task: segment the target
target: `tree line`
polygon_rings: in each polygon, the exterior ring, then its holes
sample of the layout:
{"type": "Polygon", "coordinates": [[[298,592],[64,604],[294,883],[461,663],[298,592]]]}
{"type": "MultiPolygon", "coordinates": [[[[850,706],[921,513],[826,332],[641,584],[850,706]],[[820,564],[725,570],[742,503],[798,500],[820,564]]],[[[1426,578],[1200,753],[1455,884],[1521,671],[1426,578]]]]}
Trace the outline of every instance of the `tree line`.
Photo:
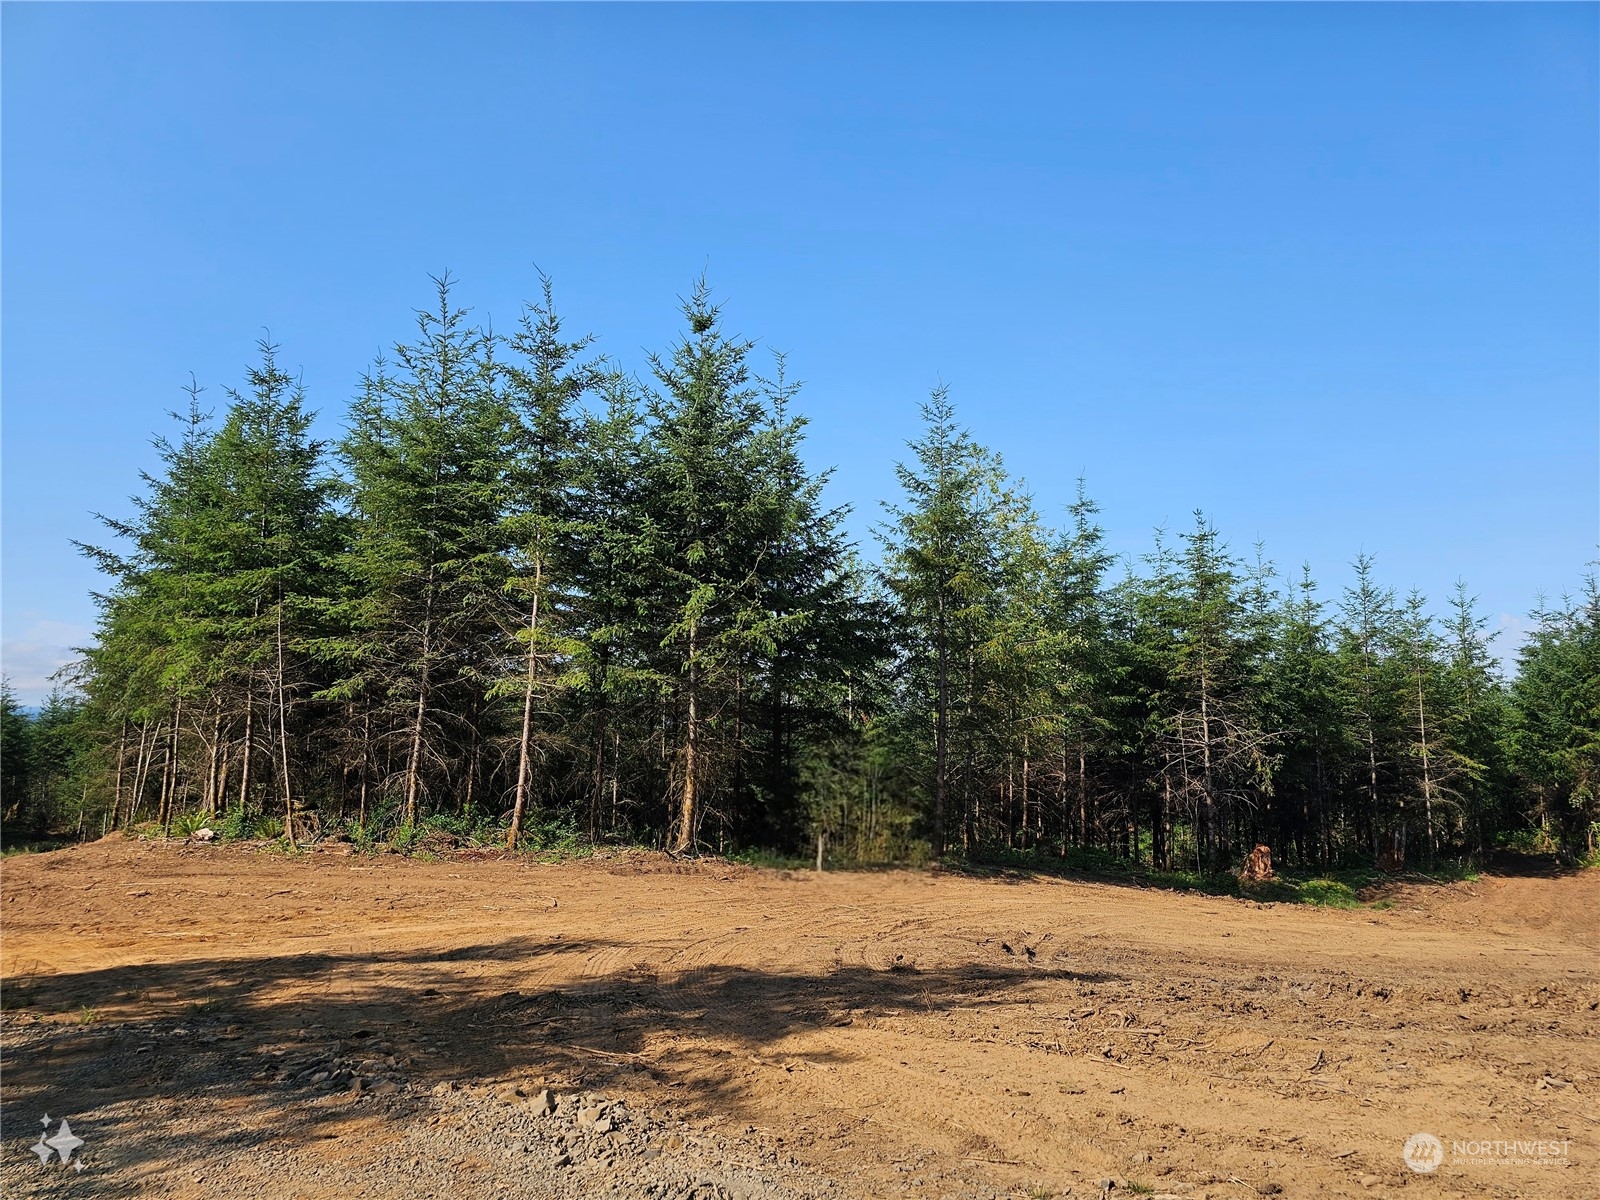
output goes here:
{"type": "Polygon", "coordinates": [[[363,373],[337,442],[316,439],[304,390],[268,341],[216,418],[196,384],[129,515],[103,517],[110,543],[81,547],[106,576],[95,639],[37,715],[3,697],[4,819],[10,831],[212,828],[303,843],[338,831],[408,844],[431,829],[519,846],[627,841],[686,853],[821,845],[846,862],[1104,853],[1154,869],[1220,873],[1258,842],[1298,864],[1430,862],[1538,840],[1574,857],[1593,855],[1600,809],[1600,589],[1540,608],[1513,679],[1502,678],[1472,596],[1459,586],[1440,621],[1423,597],[1382,587],[1370,556],[1356,557],[1351,585],[1330,604],[1306,571],[1286,580],[1260,555],[1238,556],[1203,514],[1133,564],[1114,558],[1083,485],[1058,528],[960,421],[946,388],[932,392],[878,528],[876,561],[863,560],[801,452],[806,423],[781,354],[759,375],[752,342],[730,334],[703,279],[682,304],[681,335],[632,375],[565,328],[547,278],[509,335],[472,324],[443,277],[412,335],[363,373]]]}

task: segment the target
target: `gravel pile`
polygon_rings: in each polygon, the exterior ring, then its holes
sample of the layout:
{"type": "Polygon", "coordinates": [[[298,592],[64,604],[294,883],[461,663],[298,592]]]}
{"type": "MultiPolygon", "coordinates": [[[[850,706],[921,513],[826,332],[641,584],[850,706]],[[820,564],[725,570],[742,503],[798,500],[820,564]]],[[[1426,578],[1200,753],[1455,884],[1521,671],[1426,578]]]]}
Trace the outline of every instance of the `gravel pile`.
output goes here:
{"type": "Polygon", "coordinates": [[[730,1139],[708,1129],[699,1129],[661,1109],[639,1112],[622,1100],[591,1092],[562,1095],[543,1089],[437,1086],[430,1095],[432,1113],[412,1126],[400,1154],[427,1161],[470,1165],[497,1178],[502,1195],[557,1198],[644,1197],[653,1200],[794,1200],[835,1195],[834,1183],[816,1177],[758,1137],[730,1139]]]}

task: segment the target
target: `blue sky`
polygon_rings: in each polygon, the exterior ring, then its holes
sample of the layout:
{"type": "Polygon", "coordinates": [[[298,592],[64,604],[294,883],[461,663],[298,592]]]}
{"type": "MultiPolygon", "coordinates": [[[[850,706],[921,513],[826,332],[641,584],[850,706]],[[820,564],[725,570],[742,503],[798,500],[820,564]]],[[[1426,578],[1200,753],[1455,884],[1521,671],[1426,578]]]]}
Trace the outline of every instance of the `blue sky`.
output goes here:
{"type": "Polygon", "coordinates": [[[972,430],[1030,484],[1043,512],[1058,514],[1082,471],[1119,553],[1144,553],[1155,525],[1183,525],[1202,506],[1240,551],[1259,539],[1285,568],[1307,559],[1332,595],[1359,549],[1375,553],[1384,581],[1439,597],[1464,577],[1511,641],[1538,593],[1573,587],[1600,541],[1600,95],[1596,5],[885,6],[6,5],[3,9],[4,666],[26,699],[92,626],[94,574],[68,543],[99,538],[92,511],[121,513],[191,370],[219,406],[267,326],[334,434],[358,373],[428,299],[427,273],[452,269],[477,316],[508,328],[540,265],[554,276],[568,318],[629,367],[676,334],[676,298],[705,267],[735,329],[789,353],[812,424],[808,452],[869,532],[928,388],[945,379],[972,430]]]}

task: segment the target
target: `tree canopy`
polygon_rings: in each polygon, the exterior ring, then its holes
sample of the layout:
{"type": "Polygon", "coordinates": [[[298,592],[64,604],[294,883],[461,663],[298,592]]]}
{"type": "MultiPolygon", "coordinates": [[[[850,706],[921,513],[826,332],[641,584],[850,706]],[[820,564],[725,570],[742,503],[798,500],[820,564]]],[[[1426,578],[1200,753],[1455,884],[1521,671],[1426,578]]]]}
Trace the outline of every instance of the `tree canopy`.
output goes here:
{"type": "Polygon", "coordinates": [[[476,325],[444,276],[411,334],[362,374],[336,444],[316,440],[306,390],[267,341],[215,417],[195,384],[129,515],[105,517],[107,545],[82,548],[106,575],[96,636],[49,705],[31,714],[3,695],[4,820],[12,831],[212,826],[296,842],[336,833],[407,840],[437,829],[520,845],[628,841],[688,852],[821,847],[854,861],[1100,852],[1160,870],[1225,871],[1259,842],[1301,864],[1428,861],[1539,841],[1572,856],[1593,855],[1600,809],[1600,587],[1540,608],[1512,679],[1502,679],[1481,614],[1463,584],[1438,617],[1425,599],[1384,588],[1371,557],[1359,554],[1343,595],[1325,602],[1307,568],[1284,578],[1261,553],[1241,556],[1203,513],[1133,564],[1112,557],[1084,486],[1057,526],[961,422],[949,387],[928,398],[868,559],[804,455],[803,393],[784,361],[731,331],[704,278],[681,303],[682,332],[636,375],[594,352],[595,338],[569,331],[546,278],[510,336],[476,325]]]}

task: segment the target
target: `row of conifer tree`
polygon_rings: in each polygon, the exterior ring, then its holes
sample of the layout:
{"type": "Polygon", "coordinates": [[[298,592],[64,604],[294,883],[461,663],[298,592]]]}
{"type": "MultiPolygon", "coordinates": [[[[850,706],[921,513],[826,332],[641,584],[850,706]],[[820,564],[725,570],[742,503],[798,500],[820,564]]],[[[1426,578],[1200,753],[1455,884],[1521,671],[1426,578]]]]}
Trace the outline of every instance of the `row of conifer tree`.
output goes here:
{"type": "Polygon", "coordinates": [[[107,576],[96,637],[45,710],[31,719],[6,697],[5,816],[26,826],[264,829],[298,844],[343,828],[401,838],[433,826],[518,845],[629,840],[681,851],[824,846],[854,862],[1005,852],[1043,858],[1093,849],[1163,869],[1222,871],[1258,842],[1307,865],[1481,854],[1508,839],[1541,838],[1576,856],[1594,853],[1600,766],[1600,594],[1541,607],[1513,679],[1503,680],[1472,597],[1460,587],[1439,620],[1421,595],[1395,596],[1360,556],[1343,596],[1325,603],[1308,574],[1284,580],[1259,556],[1237,556],[1203,516],[1132,565],[1113,558],[1084,491],[1053,529],[994,455],[965,432],[944,389],[933,392],[880,524],[873,562],[861,557],[800,451],[804,426],[781,355],[759,376],[751,342],[729,335],[703,280],[682,305],[682,336],[633,376],[562,327],[548,280],[509,337],[472,324],[442,279],[413,336],[363,375],[337,443],[318,441],[303,391],[269,343],[215,418],[196,386],[130,516],[104,518],[111,544],[84,548],[107,576]]]}

